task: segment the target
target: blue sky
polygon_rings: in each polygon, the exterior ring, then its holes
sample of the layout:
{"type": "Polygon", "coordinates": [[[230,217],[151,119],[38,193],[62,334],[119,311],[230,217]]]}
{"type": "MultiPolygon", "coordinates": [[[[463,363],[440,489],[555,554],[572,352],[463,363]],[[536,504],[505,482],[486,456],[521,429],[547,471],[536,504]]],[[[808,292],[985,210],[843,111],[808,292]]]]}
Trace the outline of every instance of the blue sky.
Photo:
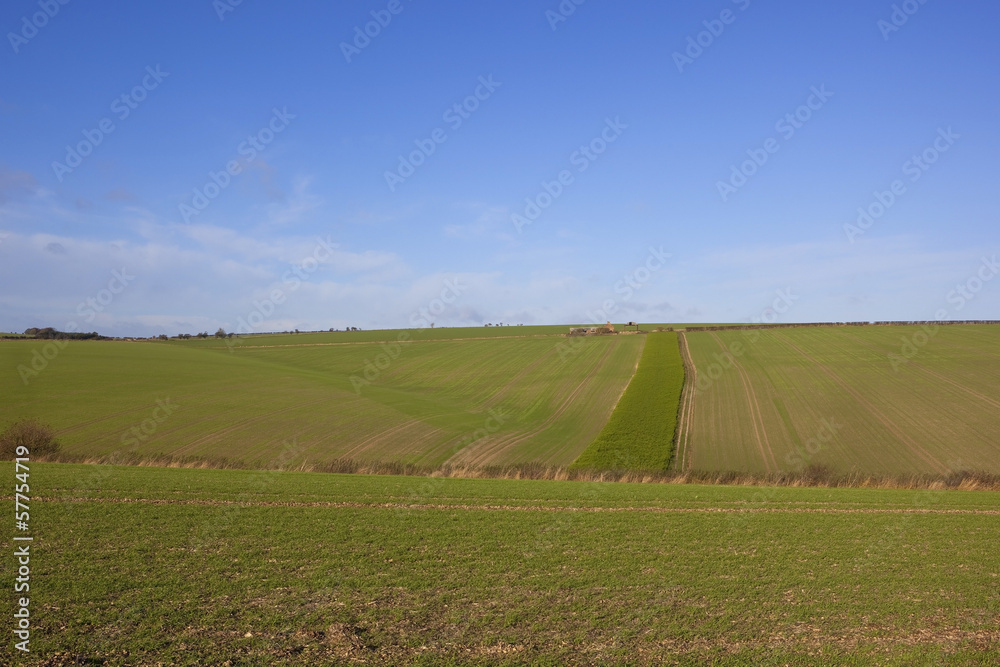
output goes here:
{"type": "Polygon", "coordinates": [[[998,318],[1000,290],[990,261],[1000,251],[996,186],[1000,107],[1000,5],[988,1],[903,3],[849,0],[836,3],[777,1],[654,2],[558,1],[265,3],[259,0],[99,3],[13,0],[0,7],[0,59],[0,331],[47,325],[127,336],[206,331],[400,327],[416,325],[426,311],[437,326],[590,322],[602,318],[656,322],[716,322],[998,318]],[[879,214],[857,227],[858,207],[879,214]]]}

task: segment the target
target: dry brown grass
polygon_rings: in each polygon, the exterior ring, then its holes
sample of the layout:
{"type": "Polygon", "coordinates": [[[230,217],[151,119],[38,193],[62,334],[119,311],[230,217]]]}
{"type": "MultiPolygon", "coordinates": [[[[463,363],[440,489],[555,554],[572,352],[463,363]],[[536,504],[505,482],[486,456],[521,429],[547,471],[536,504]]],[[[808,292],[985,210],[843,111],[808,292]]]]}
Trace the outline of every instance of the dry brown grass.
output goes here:
{"type": "Polygon", "coordinates": [[[52,462],[186,468],[217,469],[279,470],[322,473],[443,477],[450,478],[606,482],[657,484],[691,484],[755,486],[896,489],[944,489],[1000,491],[1000,475],[981,471],[958,471],[947,474],[879,475],[856,472],[842,473],[824,466],[809,466],[798,472],[750,473],[734,471],[710,471],[688,470],[659,473],[613,470],[583,470],[532,463],[500,466],[464,466],[446,465],[435,467],[399,463],[340,459],[323,463],[305,462],[282,466],[228,459],[115,452],[104,456],[78,456],[56,453],[34,459],[52,462]]]}

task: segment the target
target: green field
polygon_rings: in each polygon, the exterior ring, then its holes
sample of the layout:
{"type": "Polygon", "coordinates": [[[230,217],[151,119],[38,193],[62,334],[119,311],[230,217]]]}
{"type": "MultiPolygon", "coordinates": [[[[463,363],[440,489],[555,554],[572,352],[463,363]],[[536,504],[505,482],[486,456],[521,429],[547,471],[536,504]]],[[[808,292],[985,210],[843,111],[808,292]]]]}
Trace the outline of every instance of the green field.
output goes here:
{"type": "Polygon", "coordinates": [[[676,333],[649,333],[639,365],[632,380],[604,428],[595,440],[574,463],[573,467],[603,470],[618,469],[664,472],[670,463],[672,456],[678,404],[684,380],[684,373],[676,333]]]}
{"type": "Polygon", "coordinates": [[[818,327],[740,331],[689,332],[684,334],[696,369],[696,390],[686,419],[688,468],[761,472],[796,471],[808,465],[823,465],[835,470],[885,474],[925,473],[943,475],[964,469],[1000,473],[1000,325],[950,325],[925,329],[917,326],[818,327]]]}
{"type": "MultiPolygon", "coordinates": [[[[294,463],[316,468],[340,459],[434,467],[445,465],[466,469],[529,464],[661,471],[670,455],[681,370],[674,345],[667,360],[646,349],[650,371],[635,373],[646,340],[674,340],[675,333],[567,338],[563,326],[549,326],[277,334],[162,342],[72,341],[59,350],[52,341],[0,340],[0,427],[22,417],[36,417],[54,428],[67,456],[156,455],[232,461],[267,467],[294,463]]],[[[899,326],[818,327],[685,332],[680,340],[691,360],[681,406],[676,465],[679,470],[796,473],[820,465],[838,473],[946,475],[961,469],[1000,473],[1000,411],[1000,326],[955,325],[929,328],[899,326]]]]}
{"type": "MultiPolygon", "coordinates": [[[[223,340],[164,342],[71,341],[25,383],[16,369],[30,367],[35,352],[56,347],[43,341],[0,341],[0,426],[21,417],[35,417],[53,426],[66,454],[101,455],[112,452],[234,459],[264,465],[294,463],[319,464],[340,458],[402,462],[434,467],[446,462],[472,466],[535,463],[557,466],[571,464],[600,431],[632,375],[645,336],[617,336],[588,339],[584,345],[565,351],[563,335],[421,339],[413,332],[379,333],[390,341],[327,344],[347,333],[253,337],[252,344],[231,349],[223,340]]],[[[503,327],[524,332],[531,327],[503,327]]]]}
{"type": "MultiPolygon", "coordinates": [[[[997,493],[545,482],[32,464],[32,653],[18,665],[286,664],[513,665],[525,664],[985,665],[1000,662],[1000,528],[997,493]]],[[[7,555],[0,579],[9,592],[14,574],[7,555]]],[[[2,662],[10,665],[13,648],[8,641],[2,662]]],[[[2,475],[13,481],[12,465],[1,464],[2,475]]]]}

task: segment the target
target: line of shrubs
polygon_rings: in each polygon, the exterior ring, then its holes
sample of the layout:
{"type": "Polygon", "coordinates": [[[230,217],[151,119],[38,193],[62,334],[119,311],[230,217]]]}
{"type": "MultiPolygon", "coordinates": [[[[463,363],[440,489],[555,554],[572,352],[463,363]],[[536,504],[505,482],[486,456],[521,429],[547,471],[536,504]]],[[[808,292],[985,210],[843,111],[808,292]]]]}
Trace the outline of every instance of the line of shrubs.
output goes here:
{"type": "MultiPolygon", "coordinates": [[[[215,469],[280,470],[320,473],[384,475],[451,478],[604,482],[799,487],[909,489],[951,489],[1000,491],[1000,474],[971,470],[956,471],[946,475],[928,474],[894,475],[836,471],[826,466],[812,465],[798,471],[767,473],[751,473],[735,471],[708,471],[692,470],[657,473],[620,470],[574,469],[535,463],[473,467],[447,465],[427,466],[396,462],[362,461],[343,458],[321,463],[301,463],[284,466],[268,466],[265,462],[240,460],[220,457],[178,456],[166,454],[142,454],[134,452],[114,452],[101,456],[65,454],[56,448],[45,455],[32,450],[32,459],[39,457],[51,462],[215,469]]],[[[9,460],[13,457],[7,445],[3,444],[3,458],[9,460]]]]}
{"type": "Polygon", "coordinates": [[[0,337],[4,339],[37,339],[48,340],[52,339],[67,340],[111,340],[111,338],[101,335],[96,332],[63,332],[50,327],[43,328],[32,328],[26,329],[22,335],[4,335],[0,337]]]}

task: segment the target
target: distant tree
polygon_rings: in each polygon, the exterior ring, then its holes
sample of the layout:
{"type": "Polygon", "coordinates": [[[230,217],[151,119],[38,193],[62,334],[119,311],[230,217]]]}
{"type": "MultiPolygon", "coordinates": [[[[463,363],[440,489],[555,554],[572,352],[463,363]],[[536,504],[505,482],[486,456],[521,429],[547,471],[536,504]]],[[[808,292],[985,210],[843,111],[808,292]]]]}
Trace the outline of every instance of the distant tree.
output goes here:
{"type": "Polygon", "coordinates": [[[224,329],[220,327],[216,332],[215,335],[216,338],[222,338],[226,337],[226,333],[224,329]]]}
{"type": "Polygon", "coordinates": [[[165,334],[160,334],[158,338],[161,340],[168,340],[168,336],[165,334]]]}

